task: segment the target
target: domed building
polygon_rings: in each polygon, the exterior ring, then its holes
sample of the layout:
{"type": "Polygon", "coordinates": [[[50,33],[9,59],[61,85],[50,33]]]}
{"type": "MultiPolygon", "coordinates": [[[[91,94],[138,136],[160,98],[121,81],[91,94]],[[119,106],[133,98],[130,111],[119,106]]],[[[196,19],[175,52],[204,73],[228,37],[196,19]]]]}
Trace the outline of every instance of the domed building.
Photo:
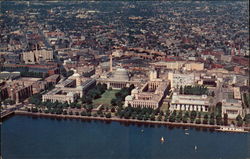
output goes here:
{"type": "Polygon", "coordinates": [[[116,81],[129,81],[129,77],[128,72],[126,69],[122,68],[118,68],[114,73],[112,79],[116,81]]]}
{"type": "Polygon", "coordinates": [[[129,75],[128,71],[124,68],[120,68],[120,67],[118,68],[112,72],[111,76],[110,76],[106,78],[100,78],[97,80],[99,83],[103,83],[107,84],[107,88],[120,89],[125,87],[129,87],[132,84],[137,85],[138,83],[138,81],[131,81],[129,75]]]}

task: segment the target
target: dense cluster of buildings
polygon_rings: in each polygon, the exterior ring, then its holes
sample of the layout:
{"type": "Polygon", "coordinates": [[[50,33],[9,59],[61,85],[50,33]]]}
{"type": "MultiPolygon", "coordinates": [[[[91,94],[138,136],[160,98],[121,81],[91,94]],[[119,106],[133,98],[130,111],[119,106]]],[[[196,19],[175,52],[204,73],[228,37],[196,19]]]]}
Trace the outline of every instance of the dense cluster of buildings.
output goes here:
{"type": "Polygon", "coordinates": [[[134,85],[135,89],[125,99],[123,106],[159,108],[165,104],[171,111],[178,110],[207,112],[213,110],[218,102],[222,102],[222,114],[227,113],[229,118],[234,119],[239,115],[243,116],[250,113],[249,104],[245,99],[245,94],[249,95],[249,26],[247,22],[249,18],[247,2],[174,2],[115,2],[120,5],[114,5],[110,2],[93,2],[89,5],[84,5],[90,2],[68,2],[53,5],[49,2],[5,2],[1,3],[3,9],[0,15],[0,20],[3,24],[0,30],[0,80],[1,100],[11,99],[18,103],[37,93],[54,86],[52,90],[42,96],[43,101],[73,102],[80,98],[92,87],[97,83],[106,83],[108,88],[117,89],[134,85]],[[180,93],[180,89],[186,86],[203,86],[208,88],[207,94],[194,95],[180,93]],[[23,8],[15,7],[22,4],[23,8]]]}

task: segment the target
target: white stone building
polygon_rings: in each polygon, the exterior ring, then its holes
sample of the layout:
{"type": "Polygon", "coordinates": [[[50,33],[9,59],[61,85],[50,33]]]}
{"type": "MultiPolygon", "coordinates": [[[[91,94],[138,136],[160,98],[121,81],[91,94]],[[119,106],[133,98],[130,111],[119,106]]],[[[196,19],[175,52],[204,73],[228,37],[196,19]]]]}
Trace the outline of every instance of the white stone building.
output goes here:
{"type": "Polygon", "coordinates": [[[170,105],[170,111],[178,110],[187,111],[193,111],[208,112],[209,108],[211,105],[209,101],[209,99],[207,95],[181,95],[175,92],[174,91],[170,105]]]}

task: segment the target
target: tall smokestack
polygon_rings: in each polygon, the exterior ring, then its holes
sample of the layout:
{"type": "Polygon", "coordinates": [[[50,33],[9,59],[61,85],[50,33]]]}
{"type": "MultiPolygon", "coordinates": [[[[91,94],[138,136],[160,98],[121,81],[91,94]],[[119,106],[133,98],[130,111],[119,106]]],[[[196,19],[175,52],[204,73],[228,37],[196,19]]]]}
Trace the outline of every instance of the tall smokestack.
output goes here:
{"type": "Polygon", "coordinates": [[[113,70],[112,63],[112,52],[110,55],[110,72],[114,71],[113,70]]]}

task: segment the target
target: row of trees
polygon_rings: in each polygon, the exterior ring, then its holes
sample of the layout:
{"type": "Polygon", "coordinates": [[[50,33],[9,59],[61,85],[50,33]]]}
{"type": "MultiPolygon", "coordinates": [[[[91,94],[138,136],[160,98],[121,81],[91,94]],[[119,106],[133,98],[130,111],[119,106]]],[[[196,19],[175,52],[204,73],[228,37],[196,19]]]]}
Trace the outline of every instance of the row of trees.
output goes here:
{"type": "MultiPolygon", "coordinates": [[[[3,104],[6,105],[11,105],[15,104],[15,101],[10,99],[11,98],[6,98],[8,99],[3,100],[3,104]]],[[[0,102],[1,104],[1,100],[0,102]]]]}
{"type": "MultiPolygon", "coordinates": [[[[207,112],[203,117],[203,120],[201,113],[197,113],[196,111],[186,112],[179,111],[178,113],[175,109],[171,114],[169,110],[167,110],[164,114],[164,112],[159,110],[159,109],[154,110],[151,108],[139,108],[141,107],[134,108],[129,106],[124,109],[120,107],[118,109],[115,114],[118,117],[128,119],[149,120],[154,121],[156,120],[161,121],[178,122],[189,123],[187,122],[193,123],[200,124],[221,125],[228,125],[228,115],[224,113],[224,118],[219,114],[215,116],[214,112],[210,114],[210,116],[207,112]]],[[[46,113],[55,114],[62,115],[60,114],[67,115],[79,115],[79,111],[75,112],[75,114],[71,111],[64,110],[63,104],[58,104],[52,103],[53,105],[45,110],[40,109],[37,107],[28,108],[27,111],[36,113],[38,112],[42,113],[42,112],[46,113]]],[[[244,120],[243,120],[241,116],[239,114],[236,119],[237,123],[237,126],[242,126],[244,122],[248,123],[250,120],[250,114],[247,114],[244,120]]],[[[80,113],[80,115],[85,116],[91,116],[91,114],[93,107],[92,105],[86,105],[84,106],[85,110],[80,113]]],[[[101,108],[95,115],[94,113],[94,117],[100,116],[101,117],[111,118],[111,112],[115,112],[115,110],[108,112],[104,113],[101,108]]]]}
{"type": "MultiPolygon", "coordinates": [[[[179,93],[181,94],[194,95],[200,95],[207,94],[208,96],[208,91],[207,87],[196,85],[198,86],[184,86],[184,89],[181,85],[179,92],[180,91],[179,93]]],[[[214,96],[214,93],[212,93],[212,96],[214,96]]]]}
{"type": "Polygon", "coordinates": [[[115,94],[115,99],[114,97],[111,101],[111,103],[113,106],[117,106],[116,105],[120,107],[122,106],[122,102],[124,101],[126,96],[131,94],[131,91],[135,88],[134,85],[129,86],[131,87],[125,87],[120,90],[120,91],[115,94]]]}
{"type": "Polygon", "coordinates": [[[130,118],[134,119],[143,120],[147,120],[152,119],[150,120],[155,120],[155,116],[159,114],[163,115],[164,114],[163,111],[159,111],[159,109],[154,110],[151,108],[139,108],[141,107],[134,108],[130,106],[129,106],[124,109],[120,107],[118,109],[116,113],[114,114],[117,116],[121,118],[130,119],[130,118]]]}
{"type": "Polygon", "coordinates": [[[115,115],[121,118],[130,119],[146,120],[150,120],[155,121],[153,120],[163,121],[161,120],[172,122],[181,122],[186,123],[191,122],[189,123],[204,124],[216,125],[214,124],[221,125],[228,125],[228,118],[227,114],[225,114],[223,119],[220,114],[216,115],[213,113],[211,113],[210,116],[207,112],[202,118],[202,114],[199,112],[198,114],[196,111],[186,112],[181,111],[177,112],[176,110],[171,113],[168,109],[164,114],[164,112],[159,110],[159,109],[154,110],[150,108],[139,108],[141,107],[134,108],[129,106],[124,109],[119,107],[115,115]]]}

